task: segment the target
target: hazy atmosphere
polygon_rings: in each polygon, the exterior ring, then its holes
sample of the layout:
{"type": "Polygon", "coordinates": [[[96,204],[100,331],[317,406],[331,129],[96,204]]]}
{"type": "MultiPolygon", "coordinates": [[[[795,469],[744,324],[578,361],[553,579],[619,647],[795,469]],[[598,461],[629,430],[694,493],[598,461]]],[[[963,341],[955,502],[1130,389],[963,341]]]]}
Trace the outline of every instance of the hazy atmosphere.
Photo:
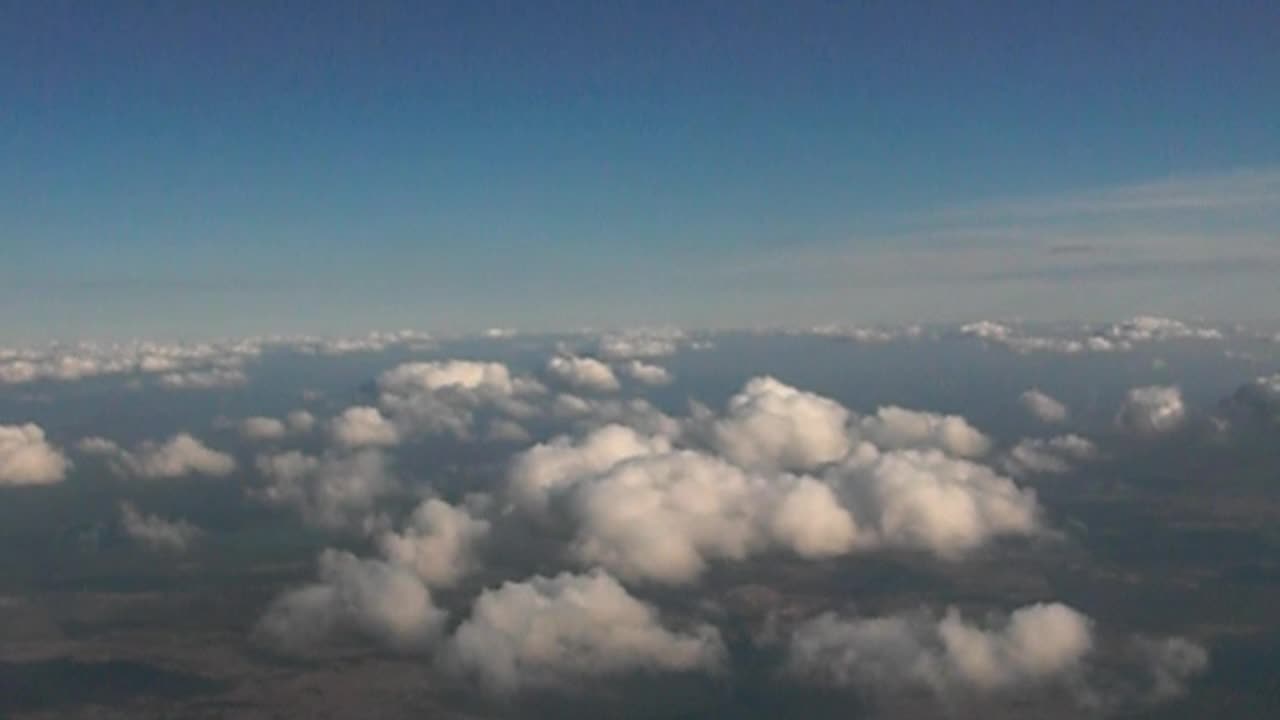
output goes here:
{"type": "Polygon", "coordinates": [[[1280,712],[1280,42],[1280,7],[1270,3],[338,3],[110,3],[0,3],[0,717],[24,718],[1273,718],[1280,712]]]}

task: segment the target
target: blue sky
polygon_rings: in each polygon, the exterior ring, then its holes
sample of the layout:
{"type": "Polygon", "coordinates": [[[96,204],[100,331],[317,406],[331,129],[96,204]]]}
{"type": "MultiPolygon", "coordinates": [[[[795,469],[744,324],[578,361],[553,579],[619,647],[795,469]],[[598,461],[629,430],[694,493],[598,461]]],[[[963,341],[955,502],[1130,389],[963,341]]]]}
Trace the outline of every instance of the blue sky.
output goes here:
{"type": "Polygon", "coordinates": [[[1270,2],[840,4],[811,2],[285,3],[0,2],[0,321],[8,338],[161,336],[196,337],[265,332],[336,332],[400,326],[447,330],[504,326],[534,329],[655,323],[708,327],[953,320],[984,316],[1096,320],[1147,311],[1249,321],[1272,319],[1280,291],[1280,5],[1270,2]]]}

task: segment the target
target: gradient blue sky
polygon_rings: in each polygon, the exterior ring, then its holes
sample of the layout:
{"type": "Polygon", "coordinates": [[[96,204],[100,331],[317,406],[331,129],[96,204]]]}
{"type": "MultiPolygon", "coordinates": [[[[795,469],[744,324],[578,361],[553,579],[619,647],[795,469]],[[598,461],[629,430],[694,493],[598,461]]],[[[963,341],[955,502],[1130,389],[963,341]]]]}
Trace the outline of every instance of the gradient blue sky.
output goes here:
{"type": "Polygon", "coordinates": [[[0,2],[0,319],[6,340],[57,337],[199,337],[265,332],[339,333],[376,327],[538,329],[654,323],[705,327],[956,320],[973,318],[1100,319],[1147,311],[1249,321],[1274,318],[1280,290],[1280,2],[1097,2],[906,3],[762,2],[0,2]]]}

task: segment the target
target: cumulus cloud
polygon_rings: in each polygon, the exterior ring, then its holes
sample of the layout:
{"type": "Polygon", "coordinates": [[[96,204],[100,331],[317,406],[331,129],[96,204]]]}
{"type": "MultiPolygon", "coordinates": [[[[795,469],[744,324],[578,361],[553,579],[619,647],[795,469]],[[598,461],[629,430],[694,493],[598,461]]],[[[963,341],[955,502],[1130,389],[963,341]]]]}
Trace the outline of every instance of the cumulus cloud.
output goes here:
{"type": "Polygon", "coordinates": [[[0,485],[44,485],[61,482],[71,464],[62,452],[47,441],[43,429],[34,423],[26,423],[21,425],[0,425],[0,485]]]}
{"type": "Polygon", "coordinates": [[[150,515],[140,512],[132,503],[120,502],[119,509],[121,528],[128,537],[148,549],[178,553],[186,551],[203,533],[199,528],[187,521],[182,519],[171,521],[156,515],[150,515]]]}
{"type": "Polygon", "coordinates": [[[905,339],[914,339],[923,336],[924,332],[923,328],[918,325],[912,325],[897,327],[847,327],[836,325],[823,325],[810,328],[807,332],[816,336],[848,340],[859,343],[885,343],[905,339]]]}
{"type": "Polygon", "coordinates": [[[318,457],[295,451],[259,456],[256,462],[257,468],[267,483],[253,493],[264,502],[295,508],[307,523],[333,529],[358,527],[368,519],[379,499],[397,490],[400,485],[389,471],[384,453],[375,449],[365,449],[352,454],[328,453],[318,457]]]}
{"type": "Polygon", "coordinates": [[[1065,404],[1036,388],[1032,388],[1022,393],[1019,398],[1020,402],[1026,411],[1041,422],[1048,424],[1064,423],[1069,417],[1069,410],[1065,404]]]}
{"type": "Polygon", "coordinates": [[[383,373],[378,379],[379,405],[405,436],[416,434],[446,434],[461,438],[471,438],[476,422],[476,412],[483,410],[508,418],[520,419],[532,416],[538,412],[527,400],[546,391],[537,381],[512,375],[506,366],[500,363],[452,360],[441,362],[419,362],[403,364],[383,373]]]}
{"type": "Polygon", "coordinates": [[[718,632],[708,625],[697,625],[682,631],[665,628],[655,609],[633,597],[608,574],[597,572],[583,575],[561,574],[554,577],[536,576],[524,582],[509,582],[483,593],[474,603],[470,616],[457,630],[449,646],[451,659],[461,668],[479,678],[488,688],[508,692],[525,687],[553,687],[587,679],[636,672],[716,672],[722,667],[724,651],[718,632]]]}
{"type": "Polygon", "coordinates": [[[986,466],[936,451],[901,450],[882,452],[865,445],[842,464],[824,475],[851,513],[858,530],[858,544],[864,547],[891,546],[926,550],[945,558],[958,556],[1002,535],[1031,535],[1042,531],[1042,512],[1033,490],[1022,488],[986,466]]]}
{"type": "Polygon", "coordinates": [[[298,434],[302,434],[309,433],[315,427],[316,419],[313,414],[305,410],[294,410],[287,415],[285,421],[289,431],[298,434]]]}
{"type": "Polygon", "coordinates": [[[856,426],[864,438],[881,447],[892,449],[922,449],[937,448],[956,456],[970,458],[985,455],[991,447],[991,441],[964,418],[957,415],[947,415],[906,409],[895,406],[886,406],[878,409],[875,415],[861,418],[856,426]]]}
{"type": "Polygon", "coordinates": [[[116,473],[149,479],[175,478],[198,474],[216,477],[224,477],[234,472],[237,466],[234,458],[227,454],[210,448],[188,433],[180,433],[163,442],[145,441],[131,451],[119,447],[115,442],[99,437],[84,438],[78,445],[78,449],[87,454],[107,457],[116,473]]]}
{"type": "Polygon", "coordinates": [[[758,377],[749,381],[740,392],[730,399],[724,416],[719,418],[703,417],[713,448],[740,466],[768,469],[805,470],[838,460],[848,452],[850,445],[847,425],[850,419],[849,411],[833,400],[789,386],[771,377],[758,377]]]}
{"type": "Polygon", "coordinates": [[[620,389],[620,383],[611,368],[606,364],[593,358],[568,355],[561,355],[551,358],[547,365],[547,373],[559,382],[575,390],[594,392],[613,392],[620,389]]]}
{"type": "Polygon", "coordinates": [[[371,446],[390,446],[398,444],[400,440],[399,433],[395,425],[381,414],[378,408],[366,406],[356,406],[345,409],[343,413],[331,421],[330,432],[335,442],[344,447],[353,448],[371,446]]]}
{"type": "Polygon", "coordinates": [[[1117,340],[1129,342],[1146,342],[1191,339],[1200,340],[1220,340],[1224,337],[1221,331],[1213,328],[1193,326],[1174,319],[1155,316],[1137,316],[1128,320],[1114,324],[1107,329],[1106,335],[1117,340]]]}
{"type": "Polygon", "coordinates": [[[631,360],[621,365],[622,372],[628,377],[637,382],[647,385],[656,386],[669,384],[672,380],[671,372],[660,366],[636,360],[631,360]]]}
{"type": "Polygon", "coordinates": [[[242,384],[246,379],[243,370],[244,363],[262,353],[260,345],[253,341],[234,341],[225,343],[170,344],[150,342],[103,344],[89,342],[34,348],[0,353],[0,383],[27,383],[39,381],[78,381],[86,378],[127,374],[158,375],[161,387],[208,387],[242,384]]]}
{"type": "Polygon", "coordinates": [[[279,419],[259,416],[246,418],[239,423],[239,431],[242,437],[249,440],[260,441],[278,440],[286,436],[289,431],[285,423],[279,419]]]}
{"type": "Polygon", "coordinates": [[[770,548],[782,548],[803,557],[822,557],[885,546],[916,548],[954,558],[998,536],[1039,533],[1041,512],[1033,492],[983,466],[936,451],[880,451],[867,443],[818,478],[747,468],[710,454],[674,447],[666,436],[644,436],[629,428],[611,425],[575,441],[563,437],[521,453],[512,462],[507,491],[518,506],[545,520],[560,519],[573,527],[572,554],[583,564],[600,566],[626,579],[686,584],[700,575],[712,560],[740,560],[770,548]]]}
{"type": "Polygon", "coordinates": [[[1148,386],[1130,389],[1115,418],[1116,425],[1124,431],[1141,436],[1153,436],[1168,433],[1180,427],[1186,418],[1186,410],[1180,389],[1175,386],[1148,386]]]}
{"type": "Polygon", "coordinates": [[[613,360],[648,359],[673,355],[677,352],[679,345],[686,338],[681,331],[672,330],[670,331],[637,331],[602,336],[598,342],[598,351],[601,356],[613,360]]]}
{"type": "Polygon", "coordinates": [[[437,639],[446,614],[436,607],[428,589],[417,576],[407,569],[376,559],[361,559],[347,552],[328,549],[319,557],[319,581],[287,593],[275,600],[254,629],[259,642],[286,653],[304,655],[312,653],[327,644],[348,640],[372,642],[399,652],[423,652],[437,639]]]}
{"type": "Polygon", "coordinates": [[[429,499],[420,504],[409,517],[402,530],[398,532],[387,531],[379,537],[378,544],[383,555],[391,563],[409,570],[430,587],[452,587],[474,567],[476,547],[490,532],[490,523],[471,514],[464,508],[455,507],[438,499],[429,499]]]}
{"type": "Polygon", "coordinates": [[[1087,439],[1074,434],[1069,434],[1046,439],[1024,439],[1007,452],[1001,463],[1006,472],[1016,477],[1039,473],[1048,474],[1061,474],[1071,471],[1073,462],[1093,460],[1099,456],[1096,445],[1087,439]]]}
{"type": "Polygon", "coordinates": [[[1247,414],[1254,419],[1269,423],[1280,422],[1280,373],[1267,376],[1261,376],[1240,386],[1226,403],[1232,409],[1247,414]]]}
{"type": "Polygon", "coordinates": [[[1058,603],[1029,605],[985,625],[969,621],[952,607],[940,619],[923,613],[873,618],[844,618],[828,612],[796,627],[787,646],[787,670],[792,676],[823,684],[856,688],[869,693],[918,688],[946,696],[959,690],[985,692],[999,691],[1070,679],[1079,669],[1094,646],[1093,621],[1074,609],[1058,603]]]}
{"type": "Polygon", "coordinates": [[[552,494],[579,482],[582,477],[603,472],[626,459],[670,450],[670,441],[664,437],[647,437],[628,427],[617,425],[607,425],[589,434],[578,443],[564,436],[528,449],[514,458],[509,473],[508,494],[516,504],[536,514],[545,513],[552,494]]]}
{"type": "Polygon", "coordinates": [[[237,368],[213,368],[209,369],[166,373],[159,377],[158,383],[162,388],[177,390],[194,389],[198,390],[231,388],[245,385],[248,381],[247,375],[241,370],[237,368]]]}

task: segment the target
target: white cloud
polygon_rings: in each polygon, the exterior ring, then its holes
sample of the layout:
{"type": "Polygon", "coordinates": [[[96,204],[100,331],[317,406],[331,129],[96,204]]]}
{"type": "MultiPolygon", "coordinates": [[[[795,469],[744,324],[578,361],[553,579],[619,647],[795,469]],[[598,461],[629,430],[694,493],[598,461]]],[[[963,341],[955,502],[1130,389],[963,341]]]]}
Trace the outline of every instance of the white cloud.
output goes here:
{"type": "Polygon", "coordinates": [[[537,382],[526,378],[512,376],[507,367],[500,363],[451,360],[442,362],[420,362],[403,364],[383,373],[378,379],[379,405],[400,429],[402,437],[414,434],[449,434],[459,438],[470,438],[476,421],[476,412],[482,409],[510,418],[520,419],[534,415],[537,411],[527,400],[544,393],[545,389],[537,382]]]}
{"type": "Polygon", "coordinates": [[[429,499],[420,504],[410,516],[401,532],[385,532],[379,537],[378,544],[389,563],[408,569],[430,587],[451,587],[471,570],[475,562],[476,546],[489,534],[490,526],[488,521],[474,517],[464,508],[458,508],[437,499],[429,499]]]}
{"type": "Polygon", "coordinates": [[[670,356],[677,352],[680,342],[684,340],[684,333],[677,331],[635,331],[627,333],[607,335],[600,338],[598,342],[598,351],[601,356],[612,360],[645,359],[670,356]]]}
{"type": "Polygon", "coordinates": [[[1107,336],[1123,342],[1149,342],[1190,339],[1205,340],[1223,340],[1223,333],[1215,328],[1195,327],[1174,319],[1154,316],[1137,316],[1126,321],[1114,324],[1106,330],[1107,336]]]}
{"type": "Polygon", "coordinates": [[[161,443],[145,441],[132,451],[122,449],[114,442],[98,437],[85,438],[77,446],[84,453],[106,456],[117,473],[151,479],[183,477],[194,474],[223,477],[235,472],[236,462],[232,456],[208,447],[188,433],[180,433],[161,443]]]}
{"type": "Polygon", "coordinates": [[[1157,702],[1180,696],[1186,692],[1186,681],[1204,672],[1209,666],[1209,653],[1201,646],[1182,637],[1157,638],[1139,637],[1133,640],[1134,651],[1138,654],[1138,662],[1148,670],[1150,677],[1150,686],[1143,699],[1157,702]]]}
{"type": "Polygon", "coordinates": [[[866,445],[844,462],[824,475],[853,517],[859,533],[857,544],[865,548],[883,545],[927,550],[945,559],[959,556],[999,536],[1036,534],[1042,530],[1042,513],[1034,492],[1020,487],[983,465],[951,457],[939,451],[900,450],[882,453],[866,445]]]}
{"type": "Polygon", "coordinates": [[[787,647],[787,669],[791,675],[824,684],[857,688],[870,694],[918,687],[944,696],[959,691],[986,692],[1015,689],[1068,679],[1078,672],[1094,645],[1093,621],[1070,607],[1055,603],[1026,606],[987,626],[967,621],[954,607],[939,619],[922,613],[874,618],[843,618],[828,612],[796,627],[787,647]]]}
{"type": "Polygon", "coordinates": [[[0,425],[0,485],[42,485],[56,483],[63,480],[70,463],[62,452],[47,441],[43,429],[34,423],[26,423],[21,425],[0,425]]]}
{"type": "Polygon", "coordinates": [[[621,365],[621,369],[624,374],[639,383],[653,386],[666,385],[673,381],[669,371],[660,366],[643,362],[639,360],[630,360],[621,365]]]}
{"type": "Polygon", "coordinates": [[[1019,477],[1034,473],[1059,474],[1070,472],[1073,461],[1086,461],[1098,458],[1098,450],[1094,443],[1078,435],[1070,434],[1046,439],[1023,439],[1009,451],[1002,460],[1002,468],[1012,476],[1019,477]]]}
{"type": "Polygon", "coordinates": [[[219,389],[235,387],[245,385],[248,381],[247,375],[241,370],[237,368],[211,368],[213,369],[166,373],[160,376],[158,382],[161,387],[169,389],[181,390],[186,389],[219,389]]]}
{"type": "Polygon", "coordinates": [[[850,417],[848,410],[833,400],[789,386],[771,377],[759,377],[751,380],[730,400],[724,418],[703,417],[712,444],[718,452],[739,465],[764,469],[803,470],[839,460],[849,449],[848,424],[850,417]]]}
{"type": "Polygon", "coordinates": [[[538,514],[545,513],[551,494],[576,483],[584,476],[603,472],[624,459],[670,450],[670,441],[663,437],[645,437],[631,428],[618,425],[608,425],[590,433],[577,444],[567,437],[559,437],[550,442],[537,445],[519,454],[513,459],[509,473],[508,494],[515,503],[528,511],[538,514]]]}
{"type": "Polygon", "coordinates": [[[249,440],[260,441],[278,440],[286,436],[288,429],[283,421],[275,418],[255,416],[246,418],[239,423],[239,431],[242,437],[249,440]]]}
{"type": "Polygon", "coordinates": [[[724,650],[717,630],[701,624],[680,633],[664,627],[655,609],[631,596],[610,575],[596,572],[584,575],[561,574],[551,578],[536,576],[524,582],[506,582],[499,588],[485,591],[474,603],[470,617],[459,627],[450,644],[450,657],[461,668],[476,675],[487,687],[507,693],[525,687],[555,687],[592,678],[635,672],[716,672],[722,667],[724,650]]]}
{"type": "Polygon", "coordinates": [[[898,327],[845,327],[837,325],[822,325],[809,328],[808,334],[831,338],[844,339],[859,343],[877,344],[891,342],[904,339],[914,339],[922,337],[924,333],[923,328],[918,325],[910,325],[898,327]]]}
{"type": "Polygon", "coordinates": [[[356,406],[348,408],[330,422],[330,432],[335,442],[344,447],[353,448],[371,446],[390,446],[398,444],[400,440],[399,433],[395,425],[381,414],[377,408],[366,406],[356,406]]]}
{"type": "Polygon", "coordinates": [[[1280,373],[1267,376],[1262,376],[1242,385],[1234,392],[1229,401],[1229,405],[1236,409],[1242,410],[1265,422],[1280,422],[1280,373]]]}
{"type": "Polygon", "coordinates": [[[316,423],[316,419],[313,414],[305,410],[294,410],[287,415],[285,421],[289,431],[296,434],[305,434],[311,432],[316,423]]]}
{"type": "Polygon", "coordinates": [[[119,506],[121,527],[127,536],[149,549],[172,552],[185,552],[203,533],[199,528],[185,520],[170,521],[156,515],[147,515],[140,512],[131,503],[121,502],[119,506]]]}
{"type": "Polygon", "coordinates": [[[308,654],[329,643],[345,639],[370,641],[400,652],[421,652],[429,648],[438,636],[446,614],[434,605],[430,592],[418,577],[408,570],[376,559],[360,559],[350,553],[328,549],[319,558],[319,582],[287,593],[275,600],[254,629],[259,640],[280,651],[296,654],[308,654]]]}
{"type": "Polygon", "coordinates": [[[606,364],[593,358],[568,355],[561,355],[549,359],[547,366],[547,373],[560,382],[576,390],[595,392],[613,392],[620,389],[620,383],[610,367],[606,364]]]}
{"type": "Polygon", "coordinates": [[[958,457],[970,458],[982,456],[990,450],[991,442],[984,434],[975,428],[964,417],[911,410],[895,406],[886,406],[878,409],[875,415],[861,418],[856,427],[866,439],[883,448],[894,449],[925,449],[936,448],[958,457]]]}
{"type": "Polygon", "coordinates": [[[1186,410],[1180,390],[1177,386],[1146,386],[1129,390],[1123,403],[1115,418],[1116,425],[1123,430],[1141,436],[1152,436],[1171,432],[1182,425],[1186,417],[1186,410]]]}
{"type": "Polygon", "coordinates": [[[1027,412],[1043,423],[1054,424],[1065,422],[1069,417],[1069,410],[1065,404],[1036,388],[1032,388],[1022,393],[1019,398],[1020,402],[1027,412]]]}
{"type": "Polygon", "coordinates": [[[317,457],[295,451],[259,456],[255,464],[267,483],[254,494],[266,502],[295,508],[308,523],[327,528],[350,528],[362,525],[374,509],[377,500],[398,489],[399,485],[388,469],[385,456],[380,450],[366,449],[350,454],[327,454],[317,457]]]}

